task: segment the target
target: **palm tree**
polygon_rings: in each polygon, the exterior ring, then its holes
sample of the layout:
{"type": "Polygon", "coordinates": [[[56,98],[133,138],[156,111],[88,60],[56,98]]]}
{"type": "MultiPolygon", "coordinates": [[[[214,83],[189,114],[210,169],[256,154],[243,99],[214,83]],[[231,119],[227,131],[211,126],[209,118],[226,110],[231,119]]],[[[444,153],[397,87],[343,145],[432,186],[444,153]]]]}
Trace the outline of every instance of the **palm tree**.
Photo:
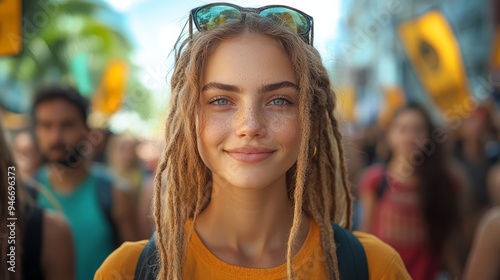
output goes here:
{"type": "Polygon", "coordinates": [[[0,69],[4,69],[0,74],[0,103],[10,110],[25,113],[29,107],[33,88],[39,84],[57,82],[76,83],[75,78],[71,70],[71,60],[81,54],[85,54],[85,60],[88,73],[94,89],[96,88],[107,62],[112,58],[127,59],[132,49],[129,39],[117,28],[103,21],[103,15],[112,15],[113,11],[109,7],[102,3],[86,0],[57,0],[39,1],[23,0],[23,36],[22,40],[23,52],[17,56],[0,60],[0,69]]]}

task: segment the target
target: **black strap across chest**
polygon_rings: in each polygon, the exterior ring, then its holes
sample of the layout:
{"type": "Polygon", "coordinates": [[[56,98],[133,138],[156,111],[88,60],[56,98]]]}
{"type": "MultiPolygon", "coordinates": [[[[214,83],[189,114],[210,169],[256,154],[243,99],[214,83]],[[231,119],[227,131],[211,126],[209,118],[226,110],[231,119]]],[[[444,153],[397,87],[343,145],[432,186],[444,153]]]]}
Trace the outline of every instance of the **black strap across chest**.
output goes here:
{"type": "MultiPolygon", "coordinates": [[[[341,279],[350,280],[365,280],[369,279],[368,269],[368,265],[365,252],[363,246],[357,237],[350,231],[336,224],[332,223],[337,250],[337,254],[341,279]]],[[[140,256],[136,267],[134,279],[137,280],[155,280],[158,270],[158,256],[156,244],[156,235],[153,235],[143,250],[140,256]]]]}

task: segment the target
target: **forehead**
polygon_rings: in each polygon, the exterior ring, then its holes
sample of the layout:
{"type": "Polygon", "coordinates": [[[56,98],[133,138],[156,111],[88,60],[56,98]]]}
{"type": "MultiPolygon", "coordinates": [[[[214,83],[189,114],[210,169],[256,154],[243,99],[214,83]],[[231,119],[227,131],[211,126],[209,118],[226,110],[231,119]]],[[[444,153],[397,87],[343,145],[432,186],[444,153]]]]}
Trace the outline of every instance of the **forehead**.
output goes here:
{"type": "Polygon", "coordinates": [[[81,119],[81,113],[79,108],[74,104],[68,101],[61,98],[57,98],[55,99],[47,100],[40,103],[37,107],[35,111],[35,117],[37,121],[57,121],[68,120],[81,119]]]}
{"type": "Polygon", "coordinates": [[[420,125],[425,124],[426,121],[422,113],[416,110],[410,109],[411,110],[406,110],[402,112],[395,118],[394,122],[398,124],[416,124],[420,125]]]}
{"type": "Polygon", "coordinates": [[[289,55],[285,51],[279,41],[269,36],[253,32],[249,32],[221,41],[215,48],[206,60],[202,74],[202,83],[206,83],[214,81],[232,83],[242,82],[259,86],[264,83],[271,83],[284,80],[292,82],[296,82],[294,68],[289,55]]]}

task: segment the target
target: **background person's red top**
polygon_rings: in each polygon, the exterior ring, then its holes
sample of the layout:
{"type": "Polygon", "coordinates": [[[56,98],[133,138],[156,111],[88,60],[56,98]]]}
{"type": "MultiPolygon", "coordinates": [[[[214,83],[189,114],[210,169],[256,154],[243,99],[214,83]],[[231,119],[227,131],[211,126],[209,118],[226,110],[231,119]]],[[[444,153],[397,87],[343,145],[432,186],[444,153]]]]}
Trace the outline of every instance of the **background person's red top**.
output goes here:
{"type": "Polygon", "coordinates": [[[409,273],[414,280],[423,280],[436,279],[440,266],[440,260],[439,256],[433,254],[429,246],[425,223],[420,203],[417,185],[399,182],[387,175],[382,165],[377,165],[367,169],[360,183],[360,194],[369,193],[373,193],[377,198],[379,189],[382,185],[383,176],[387,176],[387,185],[374,210],[375,212],[370,231],[375,235],[398,251],[402,258],[409,273]]]}

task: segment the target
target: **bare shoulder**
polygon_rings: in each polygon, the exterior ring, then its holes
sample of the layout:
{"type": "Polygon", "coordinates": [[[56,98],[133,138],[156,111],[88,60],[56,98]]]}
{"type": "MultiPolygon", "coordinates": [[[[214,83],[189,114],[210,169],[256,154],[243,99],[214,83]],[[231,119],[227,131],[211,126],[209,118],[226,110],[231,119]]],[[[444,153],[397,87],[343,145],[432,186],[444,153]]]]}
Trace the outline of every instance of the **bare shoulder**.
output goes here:
{"type": "Polygon", "coordinates": [[[112,187],[113,192],[113,196],[115,200],[120,201],[125,201],[133,199],[133,193],[129,186],[124,182],[120,180],[113,182],[113,189],[112,187]]]}
{"type": "Polygon", "coordinates": [[[51,211],[44,211],[43,217],[44,221],[43,232],[42,257],[41,261],[44,273],[45,279],[62,280],[74,279],[75,271],[75,265],[73,241],[70,227],[65,218],[59,213],[51,211]]]}
{"type": "Polygon", "coordinates": [[[370,279],[386,279],[390,280],[403,279],[411,279],[398,252],[390,246],[382,241],[374,235],[368,233],[355,231],[354,234],[362,244],[366,255],[370,279]]]}
{"type": "Polygon", "coordinates": [[[495,207],[488,211],[487,215],[485,216],[485,220],[492,221],[492,222],[496,222],[500,221],[500,206],[496,207],[495,207]]]}
{"type": "Polygon", "coordinates": [[[148,240],[141,240],[143,241],[131,242],[125,242],[117,249],[113,253],[108,256],[101,266],[97,271],[95,275],[94,280],[123,279],[134,279],[135,269],[140,255],[142,251],[147,244],[148,240]]]}
{"type": "MultiPolygon", "coordinates": [[[[112,210],[116,213],[125,213],[129,214],[133,211],[135,212],[136,205],[136,201],[134,195],[134,194],[131,190],[120,183],[114,182],[112,186],[112,193],[113,199],[116,203],[113,204],[117,206],[112,210]]],[[[117,215],[120,216],[122,215],[117,215]]]]}
{"type": "Polygon", "coordinates": [[[50,240],[57,242],[57,240],[71,240],[71,230],[64,216],[56,212],[50,211],[44,211],[44,222],[46,226],[43,227],[44,232],[44,236],[50,237],[49,241],[50,240]]]}
{"type": "Polygon", "coordinates": [[[500,235],[500,207],[495,207],[486,213],[483,219],[482,219],[480,228],[484,231],[485,231],[492,234],[492,235],[496,236],[500,235]]]}

